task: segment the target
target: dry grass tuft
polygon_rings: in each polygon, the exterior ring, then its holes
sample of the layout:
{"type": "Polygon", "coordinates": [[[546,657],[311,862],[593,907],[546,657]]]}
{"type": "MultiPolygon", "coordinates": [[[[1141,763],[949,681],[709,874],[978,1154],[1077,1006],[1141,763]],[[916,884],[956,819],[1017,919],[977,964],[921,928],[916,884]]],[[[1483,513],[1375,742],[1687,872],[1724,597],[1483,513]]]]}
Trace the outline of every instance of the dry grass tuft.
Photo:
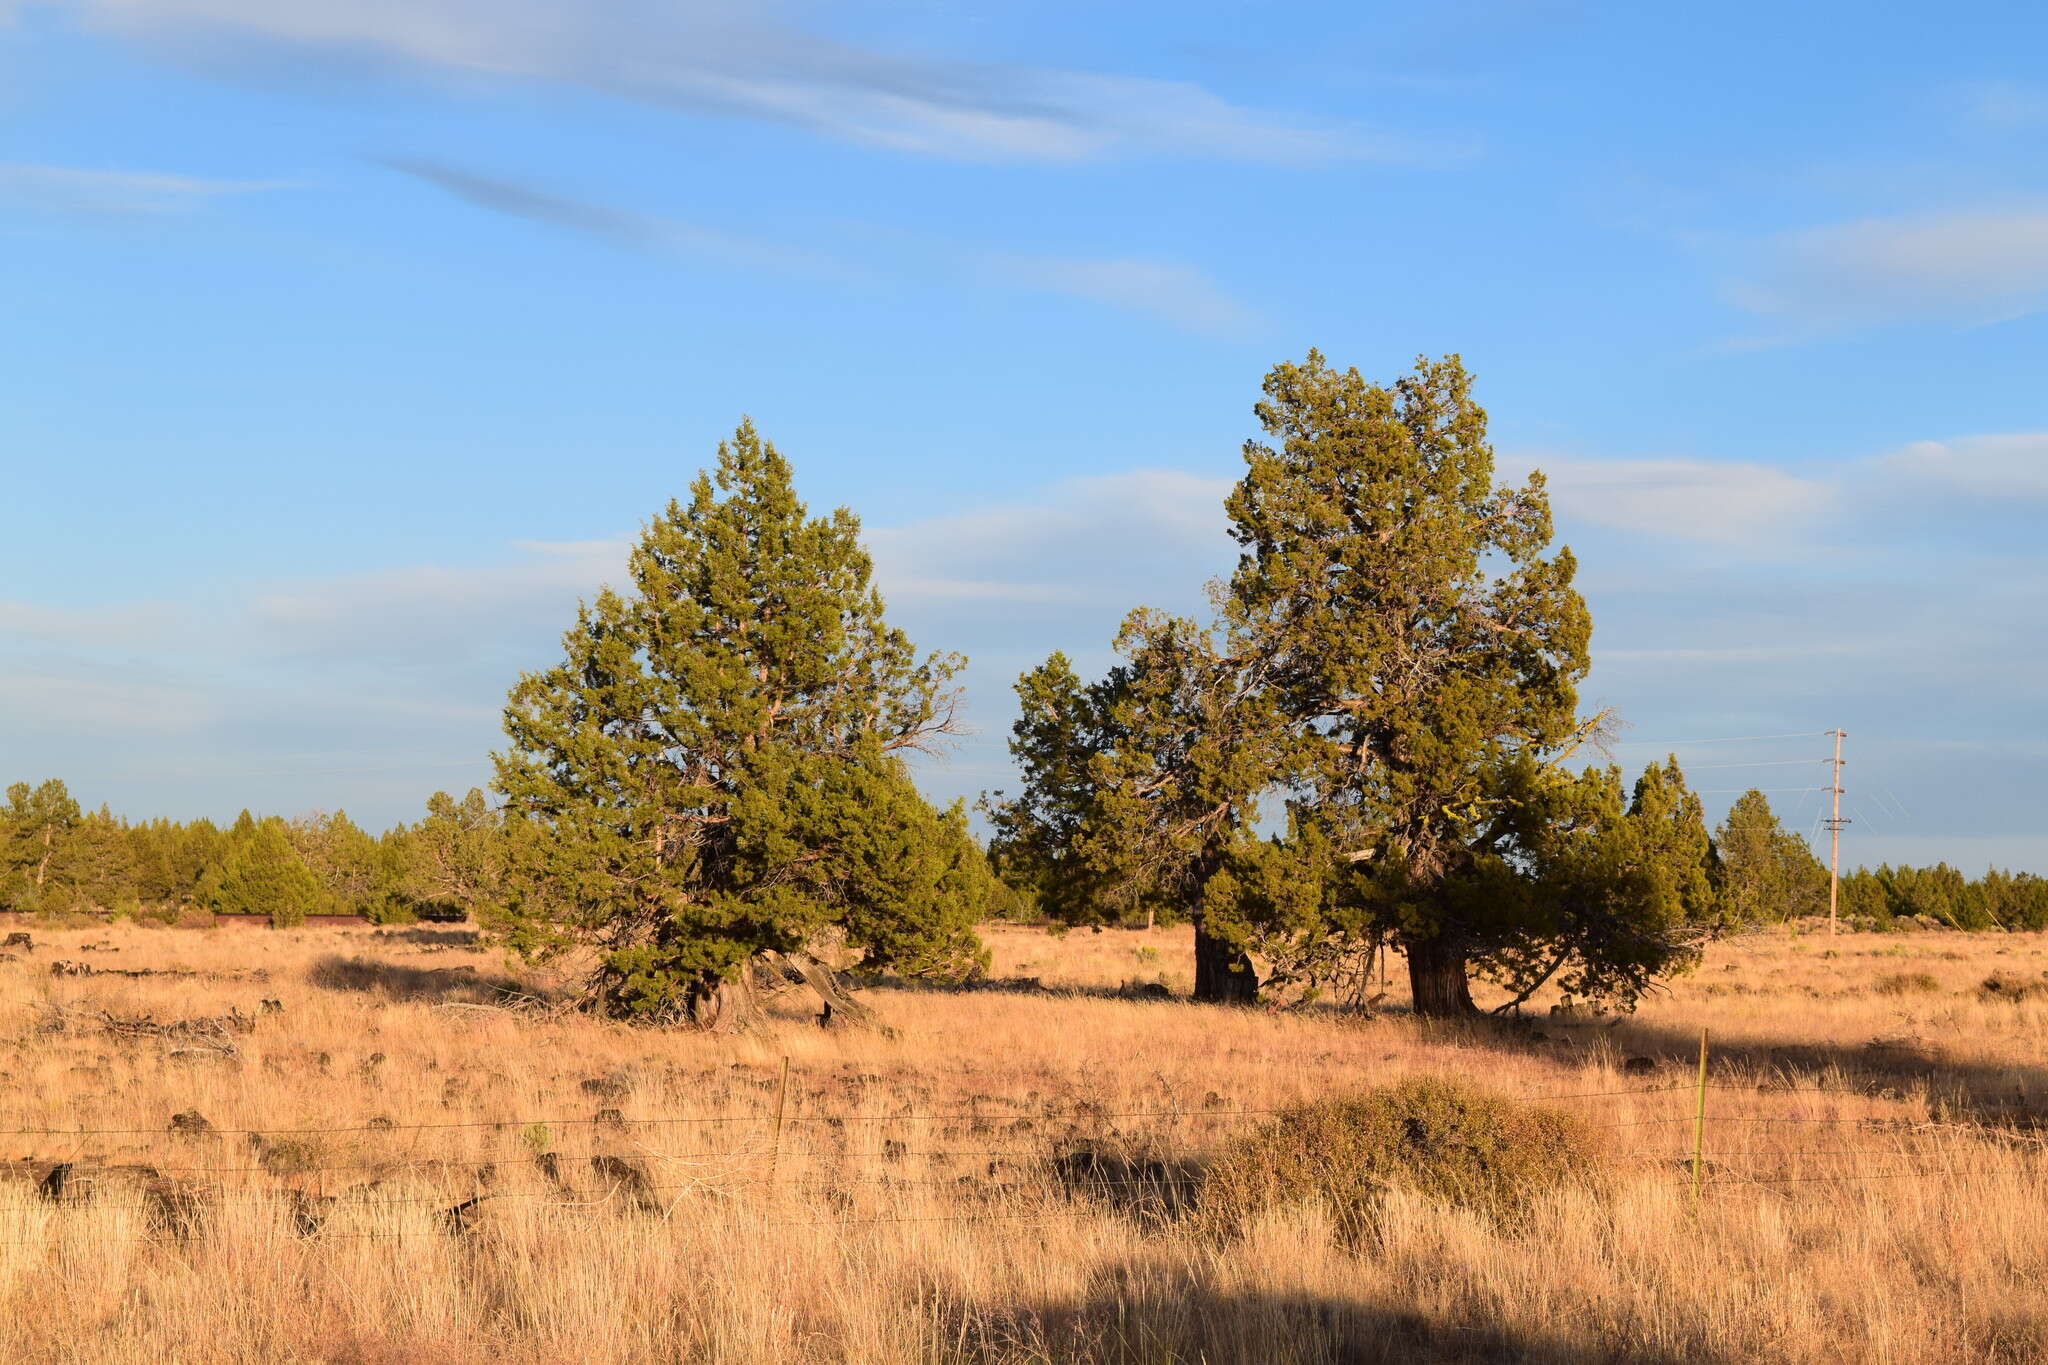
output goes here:
{"type": "Polygon", "coordinates": [[[1926,971],[1903,971],[1882,974],[1874,981],[1874,990],[1881,995],[1896,996],[1920,993],[1933,993],[1941,990],[1941,983],[1937,977],[1926,971]]]}
{"type": "Polygon", "coordinates": [[[1983,999],[2018,1003],[2048,997],[2048,978],[2019,976],[2008,972],[1998,972],[1986,978],[1978,989],[1983,999]]]}

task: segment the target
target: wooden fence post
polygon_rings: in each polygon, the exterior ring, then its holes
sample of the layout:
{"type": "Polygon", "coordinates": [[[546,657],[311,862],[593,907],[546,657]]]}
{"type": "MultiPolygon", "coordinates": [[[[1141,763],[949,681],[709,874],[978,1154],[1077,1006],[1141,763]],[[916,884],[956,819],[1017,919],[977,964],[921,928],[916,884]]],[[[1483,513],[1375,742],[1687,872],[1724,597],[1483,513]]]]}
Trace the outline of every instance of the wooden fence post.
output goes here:
{"type": "Polygon", "coordinates": [[[773,1185],[777,1168],[785,1118],[789,1073],[789,1058],[785,1055],[782,1060],[773,1127],[772,1142],[768,1172],[769,1183],[773,1185]]]}
{"type": "Polygon", "coordinates": [[[1693,1209],[1696,1217],[1700,1211],[1704,1129],[1708,1070],[1708,1030],[1702,1027],[1700,1035],[1694,1142],[1691,1175],[1693,1209]]]}

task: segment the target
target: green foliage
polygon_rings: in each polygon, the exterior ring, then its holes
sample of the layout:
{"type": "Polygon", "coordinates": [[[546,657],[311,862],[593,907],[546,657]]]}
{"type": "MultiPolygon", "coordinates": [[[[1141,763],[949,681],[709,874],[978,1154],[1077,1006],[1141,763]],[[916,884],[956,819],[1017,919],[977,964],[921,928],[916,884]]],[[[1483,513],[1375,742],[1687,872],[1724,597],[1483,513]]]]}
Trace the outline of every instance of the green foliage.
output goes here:
{"type": "Polygon", "coordinates": [[[501,811],[491,805],[483,791],[472,787],[459,802],[443,791],[434,793],[427,801],[427,816],[393,842],[393,876],[405,901],[437,918],[466,916],[494,923],[508,899],[509,833],[501,811]]]}
{"type": "Polygon", "coordinates": [[[1169,922],[1191,919],[1196,927],[1196,999],[1211,1001],[1249,1000],[1258,984],[1244,949],[1247,933],[1226,869],[1253,839],[1257,794],[1273,777],[1281,732],[1238,661],[1219,652],[1214,634],[1194,622],[1141,609],[1128,616],[1115,644],[1122,661],[1097,683],[1083,686],[1063,654],[1056,654],[1016,685],[1021,705],[1010,747],[1024,774],[1023,790],[1014,800],[994,792],[982,802],[993,826],[992,857],[1007,880],[1027,889],[1047,915],[1064,924],[1096,924],[1146,915],[1169,922]]]}
{"type": "Polygon", "coordinates": [[[1750,790],[1735,802],[1715,836],[1723,910],[1731,922],[1779,921],[1826,912],[1828,873],[1801,837],[1782,827],[1761,790],[1750,790]]]}
{"type": "Polygon", "coordinates": [[[319,913],[376,917],[382,912],[388,891],[385,863],[379,841],[354,824],[343,811],[330,815],[312,814],[287,822],[285,829],[293,848],[320,886],[319,913]]]}
{"type": "Polygon", "coordinates": [[[1501,1219],[1513,1218],[1544,1192],[1587,1178],[1595,1169],[1598,1147],[1595,1132],[1570,1113],[1501,1097],[1458,1080],[1414,1077],[1358,1095],[1300,1105],[1227,1146],[1205,1175],[1200,1198],[1203,1215],[1222,1230],[1236,1229],[1269,1210],[1315,1204],[1325,1208],[1349,1237],[1367,1232],[1382,1198],[1391,1189],[1406,1189],[1438,1202],[1501,1219]]]}
{"type": "Polygon", "coordinates": [[[687,506],[674,502],[646,528],[631,556],[629,590],[606,590],[580,609],[559,666],[520,679],[505,710],[510,749],[496,758],[517,865],[503,912],[508,942],[533,957],[588,943],[602,954],[593,997],[607,1010],[638,1017],[713,1022],[727,985],[743,986],[764,954],[796,954],[830,931],[858,951],[867,967],[935,970],[972,964],[972,926],[993,901],[993,882],[959,812],[935,813],[913,787],[902,757],[951,732],[957,656],[916,657],[907,638],[887,625],[851,512],[812,519],[796,496],[787,462],[747,423],[719,451],[716,472],[698,477],[687,506]]]}
{"type": "Polygon", "coordinates": [[[2000,929],[2037,932],[2048,928],[2048,880],[2031,873],[2012,873],[1994,868],[1974,881],[1944,862],[1925,868],[1881,866],[1875,869],[1860,869],[1841,877],[1839,913],[1880,930],[1918,922],[1962,930],[2000,929]]]}
{"type": "Polygon", "coordinates": [[[320,913],[326,894],[315,874],[305,865],[292,843],[285,822],[274,817],[250,824],[245,832],[231,833],[225,858],[210,880],[211,906],[217,913],[266,915],[274,927],[288,927],[302,923],[309,914],[320,913]]]}
{"type": "Polygon", "coordinates": [[[1522,995],[1559,972],[1577,989],[1631,1000],[1659,975],[1685,965],[1714,919],[1711,844],[1677,767],[1650,770],[1627,802],[1617,773],[1573,774],[1571,756],[1599,724],[1578,718],[1575,686],[1587,669],[1590,624],[1568,550],[1549,554],[1551,520],[1540,474],[1525,487],[1496,487],[1485,419],[1457,358],[1419,364],[1389,388],[1331,368],[1316,353],[1270,372],[1257,415],[1268,440],[1245,444],[1246,473],[1225,504],[1242,556],[1229,582],[1214,588],[1219,617],[1212,628],[1139,610],[1118,639],[1124,661],[1101,682],[1086,686],[1059,654],[1021,680],[1012,747],[1025,777],[1020,795],[987,799],[998,867],[1061,921],[1087,923],[1146,909],[1197,921],[1197,998],[1243,998],[1202,991],[1204,939],[1226,945],[1247,976],[1252,947],[1289,983],[1313,989],[1390,936],[1406,948],[1417,1007],[1427,1014],[1469,1011],[1468,971],[1475,967],[1522,995]],[[1285,832],[1256,838],[1259,797],[1284,800],[1285,832]]]}
{"type": "Polygon", "coordinates": [[[22,781],[7,787],[7,807],[0,814],[0,903],[13,910],[52,911],[69,908],[62,872],[60,853],[82,818],[80,808],[62,781],[50,778],[34,787],[22,781]]]}

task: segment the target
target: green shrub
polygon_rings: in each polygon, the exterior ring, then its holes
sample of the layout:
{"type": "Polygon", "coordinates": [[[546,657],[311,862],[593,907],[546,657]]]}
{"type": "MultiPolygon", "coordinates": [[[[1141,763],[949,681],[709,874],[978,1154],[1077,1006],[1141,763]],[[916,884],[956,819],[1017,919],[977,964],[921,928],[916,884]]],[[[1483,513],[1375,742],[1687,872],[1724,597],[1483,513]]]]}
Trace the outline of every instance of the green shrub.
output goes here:
{"type": "Polygon", "coordinates": [[[1515,1215],[1540,1193],[1589,1176],[1598,1154],[1595,1133],[1573,1114],[1510,1099],[1455,1080],[1416,1077],[1356,1096],[1301,1105],[1233,1143],[1208,1170],[1202,1190],[1203,1214],[1226,1231],[1269,1209],[1322,1203],[1351,1236],[1367,1227],[1383,1194],[1395,1187],[1501,1219],[1515,1215]]]}
{"type": "Polygon", "coordinates": [[[1894,995],[1935,992],[1941,989],[1939,980],[1927,971],[1901,971],[1882,975],[1875,980],[1874,987],[1879,994],[1894,995]]]}

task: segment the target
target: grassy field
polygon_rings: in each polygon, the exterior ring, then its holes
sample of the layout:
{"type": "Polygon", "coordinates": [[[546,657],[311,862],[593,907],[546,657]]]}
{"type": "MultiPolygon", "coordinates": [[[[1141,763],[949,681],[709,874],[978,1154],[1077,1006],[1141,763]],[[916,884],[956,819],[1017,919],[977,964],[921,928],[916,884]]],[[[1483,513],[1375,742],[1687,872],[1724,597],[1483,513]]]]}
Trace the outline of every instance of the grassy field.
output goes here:
{"type": "Polygon", "coordinates": [[[1539,1002],[1525,1026],[1429,1026],[1404,1016],[1399,978],[1381,1016],[1207,1009],[1139,994],[1151,982],[1184,994],[1193,973],[1185,931],[1076,933],[994,928],[995,989],[870,991],[894,1035],[821,1030],[790,1004],[769,1032],[742,1040],[634,1030],[549,1011],[551,988],[449,930],[187,931],[121,927],[42,932],[0,969],[0,1358],[84,1362],[750,1362],[2037,1361],[2048,1357],[2048,1170],[2032,1128],[2048,1102],[2042,1050],[2048,941],[2019,935],[1757,936],[1718,945],[1705,965],[1627,1020],[1551,1018],[1539,1002]],[[1507,1095],[1548,1098],[1593,1126],[1601,1171],[1502,1223],[1390,1191],[1367,1237],[1338,1236],[1323,1209],[1279,1208],[1226,1238],[1187,1212],[1202,1161],[1285,1106],[1417,1074],[1462,1077],[1507,1095]],[[1713,1035],[1701,1199],[1689,1187],[1700,1028],[1713,1035]]]}

